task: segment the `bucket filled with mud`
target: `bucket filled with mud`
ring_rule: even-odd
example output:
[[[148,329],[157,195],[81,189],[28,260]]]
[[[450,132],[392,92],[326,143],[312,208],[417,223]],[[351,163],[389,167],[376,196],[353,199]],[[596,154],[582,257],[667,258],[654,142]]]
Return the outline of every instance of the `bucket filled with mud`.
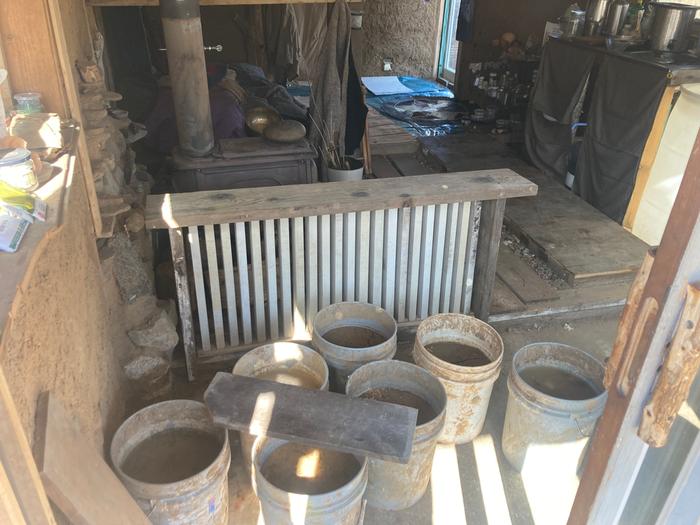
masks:
[[[327,364],[321,355],[308,347],[294,343],[286,342],[281,342],[258,347],[248,352],[239,359],[233,369],[232,374],[267,380],[313,390],[328,390],[329,378],[329,372]],[[252,450],[255,437],[247,432],[241,432],[240,437],[242,457],[246,468],[250,471]]]
[[[256,440],[254,447],[253,477],[254,487],[260,501],[261,512],[266,524],[279,524],[302,523],[308,525],[357,525],[362,513],[362,500],[367,484],[367,459],[362,456],[319,448],[312,446],[261,437]]]
[[[331,305],[318,312],[314,319],[312,339],[314,345],[323,356],[331,368],[332,374],[331,386],[333,391],[344,392],[348,376],[362,365],[374,361],[393,359],[396,351],[397,324],[393,317],[380,307],[371,304],[352,302],[344,302]]]
[[[157,524],[226,524],[228,520],[228,491],[227,476],[231,458],[229,444],[226,430],[214,425],[205,404],[188,400],[173,400],[155,404],[138,411],[126,420],[118,429],[111,444],[110,455],[113,466],[118,476],[152,523]]]
[[[409,363],[397,361],[380,361],[367,364],[356,370],[349,378],[347,384],[347,395],[412,407],[418,410],[416,428],[413,440],[412,451],[408,463],[404,464],[373,458],[368,459],[369,478],[365,497],[369,505],[386,510],[398,510],[407,508],[415,504],[424,494],[430,480],[433,458],[438,439],[443,429],[447,399],[445,390],[440,381],[424,369]]]
[[[414,362],[440,379],[447,393],[447,406],[445,426],[439,442],[462,444],[472,441],[482,430],[485,420],[493,386],[500,373],[503,356],[503,342],[498,333],[489,325],[473,317],[460,314],[438,314],[425,319],[418,327],[413,351]]]
[[[535,464],[555,454],[567,453],[559,462],[569,461],[575,469],[583,454],[596,423],[603,411],[607,396],[603,383],[605,367],[598,359],[579,349],[559,343],[533,343],[522,348],[515,354],[508,380],[509,393],[502,439],[502,448],[505,456],[514,468],[522,470],[526,465],[530,468],[545,468],[547,466]]]

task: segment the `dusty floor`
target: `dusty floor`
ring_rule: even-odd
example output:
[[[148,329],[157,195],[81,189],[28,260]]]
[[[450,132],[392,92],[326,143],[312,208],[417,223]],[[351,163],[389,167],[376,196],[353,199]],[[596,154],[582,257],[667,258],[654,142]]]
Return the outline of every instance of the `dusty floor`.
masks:
[[[400,512],[388,512],[367,507],[365,525],[404,524],[455,524],[468,523],[472,525],[537,524],[564,524],[576,487],[576,479],[556,480],[547,469],[521,475],[509,466],[501,453],[500,441],[507,400],[506,378],[514,352],[528,343],[547,341],[568,343],[590,352],[602,359],[608,355],[616,332],[617,318],[609,316],[566,321],[533,321],[526,324],[507,323],[496,327],[504,338],[505,354],[502,372],[494,387],[484,431],[473,443],[456,447],[439,447],[436,453],[431,484],[423,497],[415,506]],[[230,474],[230,523],[245,525],[258,523],[258,506],[240,462],[237,441],[234,436],[232,466]],[[411,343],[402,343],[396,358],[410,360]]]

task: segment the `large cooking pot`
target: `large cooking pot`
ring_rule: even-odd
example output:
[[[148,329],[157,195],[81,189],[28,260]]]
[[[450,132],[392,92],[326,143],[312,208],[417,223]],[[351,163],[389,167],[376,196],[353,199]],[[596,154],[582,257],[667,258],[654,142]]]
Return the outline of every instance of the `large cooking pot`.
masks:
[[[677,3],[653,2],[648,5],[653,11],[653,19],[650,40],[652,50],[662,52],[674,52],[681,53],[688,50],[691,27],[696,12],[700,7]]]

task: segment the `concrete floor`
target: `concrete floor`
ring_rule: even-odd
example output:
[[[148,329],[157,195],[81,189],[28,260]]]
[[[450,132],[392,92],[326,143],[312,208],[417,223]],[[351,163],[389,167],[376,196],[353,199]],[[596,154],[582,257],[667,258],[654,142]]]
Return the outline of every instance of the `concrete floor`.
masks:
[[[518,525],[557,525],[565,523],[577,484],[576,476],[557,477],[554,464],[522,475],[510,467],[501,452],[500,441],[508,394],[506,381],[513,354],[524,345],[534,342],[563,342],[585,350],[604,360],[609,354],[617,327],[617,319],[614,315],[566,321],[554,320],[533,320],[527,323],[503,323],[496,327],[503,337],[505,350],[502,372],[494,387],[483,432],[474,442],[456,447],[440,446],[436,452],[431,483],[422,499],[411,508],[396,512],[381,511],[368,506],[365,518],[365,525],[408,524],[414,525],[434,524],[506,525],[510,523]],[[258,503],[241,464],[237,443],[234,438],[232,466],[230,476],[230,524],[251,525],[258,523]],[[400,344],[396,358],[410,360],[411,342]]]

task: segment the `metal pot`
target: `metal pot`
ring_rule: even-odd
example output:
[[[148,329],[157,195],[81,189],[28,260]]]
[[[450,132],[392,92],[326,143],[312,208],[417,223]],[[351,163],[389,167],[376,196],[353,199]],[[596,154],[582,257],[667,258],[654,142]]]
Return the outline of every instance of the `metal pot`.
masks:
[[[617,36],[622,34],[622,32],[627,14],[630,4],[628,0],[615,0],[610,7],[606,18],[603,33],[612,36]]]
[[[651,49],[660,52],[672,52],[681,53],[688,50],[691,27],[695,14],[699,7],[676,3],[651,2],[648,6],[653,9],[654,14],[650,38]]]
[[[584,34],[587,36],[592,36],[600,34],[603,25],[610,5],[610,0],[590,0],[590,1],[586,10],[586,16],[584,30]]]

